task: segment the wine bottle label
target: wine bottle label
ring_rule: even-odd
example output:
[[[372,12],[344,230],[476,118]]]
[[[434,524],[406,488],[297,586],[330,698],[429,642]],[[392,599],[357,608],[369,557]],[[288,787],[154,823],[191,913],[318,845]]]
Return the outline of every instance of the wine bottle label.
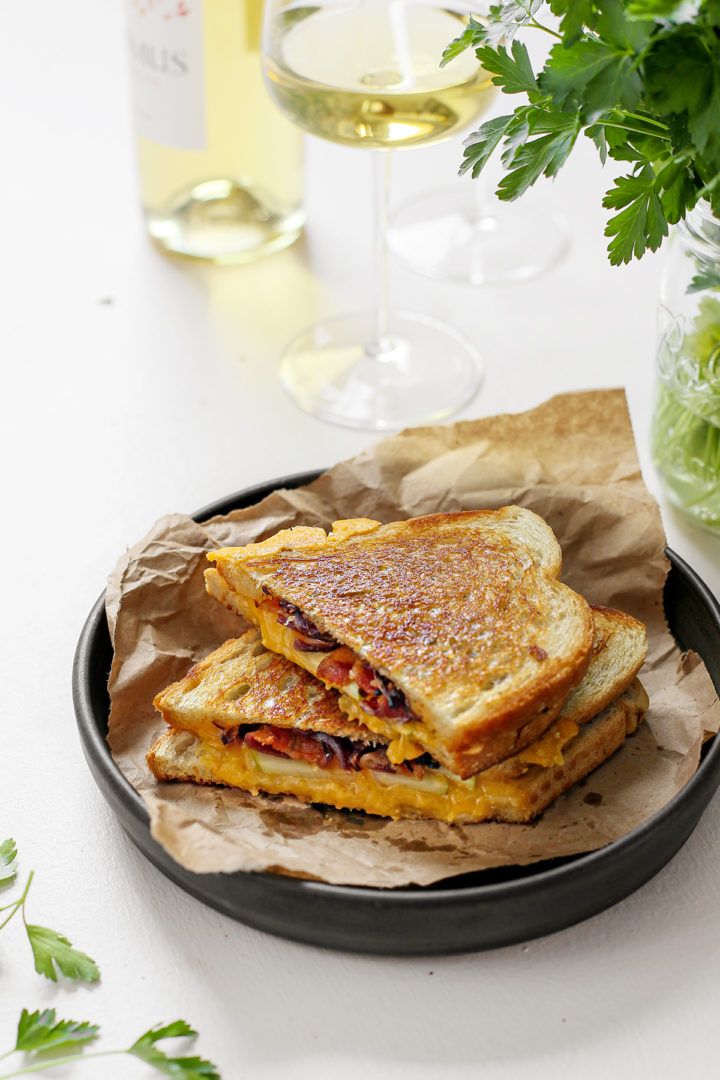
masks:
[[[132,97],[135,130],[139,134],[159,143],[188,150],[206,150],[205,89],[203,26],[203,0],[126,0]]]

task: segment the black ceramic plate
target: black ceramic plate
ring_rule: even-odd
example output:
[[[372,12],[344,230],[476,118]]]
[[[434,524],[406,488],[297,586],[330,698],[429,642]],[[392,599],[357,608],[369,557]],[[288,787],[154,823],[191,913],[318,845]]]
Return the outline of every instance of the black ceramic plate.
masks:
[[[106,743],[109,703],[106,685],[112,653],[101,595],[87,619],[77,647],[73,673],[74,704],[84,753],[98,786],[129,836],[156,867],[188,893],[226,914],[256,928],[309,944],[364,953],[422,955],[489,949],[524,941],[560,930],[604,910],[641,886],[669,861],[691,833],[720,782],[720,738],[713,739],[706,748],[700,767],[682,791],[655,816],[620,840],[592,853],[523,867],[506,868],[453,878],[429,887],[388,890],[330,885],[259,873],[193,874],[180,867],[151,837],[145,805],[114,764]],[[694,649],[703,657],[716,687],[720,689],[720,605],[693,571],[675,553],[668,551],[671,565],[664,596],[667,619],[680,647]],[[300,486],[315,478],[315,473],[286,477],[236,494],[196,513],[197,521],[253,504],[279,487]]]

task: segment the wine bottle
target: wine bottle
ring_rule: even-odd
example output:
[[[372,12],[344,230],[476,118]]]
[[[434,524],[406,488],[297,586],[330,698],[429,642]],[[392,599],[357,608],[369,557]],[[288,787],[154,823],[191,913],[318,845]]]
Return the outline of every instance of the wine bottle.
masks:
[[[263,85],[259,54],[263,0],[126,0],[132,97],[141,200],[150,236],[166,250],[222,262],[244,262],[291,244],[301,232],[305,218],[302,206],[302,136],[274,107]]]

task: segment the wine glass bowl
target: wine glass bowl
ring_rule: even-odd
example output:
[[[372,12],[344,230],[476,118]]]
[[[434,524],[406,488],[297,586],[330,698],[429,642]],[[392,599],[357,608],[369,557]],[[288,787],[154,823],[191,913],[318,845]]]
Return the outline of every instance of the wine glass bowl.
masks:
[[[487,194],[482,181],[472,181],[468,178],[463,183],[418,195],[396,209],[392,216],[388,231],[389,246],[394,255],[415,272],[433,279],[473,285],[507,285],[529,281],[551,269],[563,258],[569,245],[569,235],[565,221],[560,215],[528,205],[503,202]]]
[[[377,230],[374,310],[331,319],[298,335],[285,350],[279,367],[283,385],[300,407],[317,416],[346,425],[381,430],[448,417],[472,397],[482,376],[478,349],[457,331],[428,316],[392,310],[386,297],[388,150],[418,147],[457,135],[489,105],[496,90],[472,52],[461,54],[445,67],[439,66],[443,50],[468,22],[462,0],[398,0],[319,0],[311,5],[266,0],[262,45],[263,68],[270,98],[293,123],[312,135],[347,146],[364,147],[374,151]]]
[[[489,105],[496,89],[471,52],[462,54],[447,68],[439,68],[443,46],[461,31],[467,20],[462,10],[424,0],[366,0],[350,3],[345,0],[323,0],[309,8],[285,4],[284,0],[268,0],[263,51],[266,82],[271,98],[289,119],[309,133],[341,144],[378,149],[397,149],[415,147],[460,133]],[[281,9],[273,20],[272,9]]]

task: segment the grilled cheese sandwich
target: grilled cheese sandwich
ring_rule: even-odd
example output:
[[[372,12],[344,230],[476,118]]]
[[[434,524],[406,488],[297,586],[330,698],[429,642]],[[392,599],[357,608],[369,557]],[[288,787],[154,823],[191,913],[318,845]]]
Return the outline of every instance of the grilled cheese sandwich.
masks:
[[[259,628],[265,645],[287,657],[340,693],[340,704],[348,716],[392,742],[402,739],[431,754],[453,773],[466,778],[534,742],[557,716],[570,690],[580,682],[590,662],[593,640],[592,618],[586,600],[557,580],[561,564],[559,545],[546,523],[530,511],[510,506],[498,511],[476,511],[419,518],[384,525],[364,519],[336,522],[331,533],[303,527],[284,531],[261,543],[209,553],[213,566],[206,574],[208,592]]]

